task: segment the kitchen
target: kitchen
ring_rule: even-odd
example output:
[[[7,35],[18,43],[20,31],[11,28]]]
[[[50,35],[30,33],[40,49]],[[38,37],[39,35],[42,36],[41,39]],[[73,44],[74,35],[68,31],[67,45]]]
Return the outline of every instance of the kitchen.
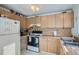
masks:
[[[79,28],[78,24],[79,26],[79,21],[78,17],[79,13],[79,5],[69,4],[71,5],[67,4],[55,4],[57,5],[53,4],[31,4],[33,5],[26,4],[20,5],[22,4],[17,5],[19,4],[13,4],[15,5],[9,4],[4,4],[2,5],[1,6],[1,7],[5,7],[4,9],[0,8],[0,16],[4,18],[12,19],[18,21],[20,21],[20,27],[19,25],[20,29],[19,29],[20,34],[20,38],[18,42],[17,41],[18,46],[21,46],[19,47],[18,48],[19,52],[15,51],[18,53],[16,54],[25,55],[78,55],[79,53]],[[10,10],[6,11],[5,10],[6,8]],[[13,30],[15,29],[16,30],[14,27]],[[2,44],[1,42],[0,46]],[[18,43],[19,41],[19,45]],[[16,46],[15,48],[17,48]]]

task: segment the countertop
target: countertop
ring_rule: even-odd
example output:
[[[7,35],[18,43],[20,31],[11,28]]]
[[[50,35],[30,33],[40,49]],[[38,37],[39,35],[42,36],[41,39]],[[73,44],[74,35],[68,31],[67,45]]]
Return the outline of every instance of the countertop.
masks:
[[[62,47],[64,51],[65,55],[79,55],[79,46],[78,45],[66,44],[67,45],[63,44],[66,43],[62,40],[60,40],[61,42]]]
[[[58,36],[48,35],[43,35],[41,36],[47,36],[56,37],[60,37],[62,36]]]

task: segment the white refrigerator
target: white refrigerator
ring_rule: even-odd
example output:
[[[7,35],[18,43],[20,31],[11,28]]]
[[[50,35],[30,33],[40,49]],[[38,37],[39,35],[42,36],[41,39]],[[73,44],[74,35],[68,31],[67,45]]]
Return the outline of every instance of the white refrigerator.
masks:
[[[20,55],[20,22],[16,20],[8,19],[9,18],[0,17],[0,55]]]

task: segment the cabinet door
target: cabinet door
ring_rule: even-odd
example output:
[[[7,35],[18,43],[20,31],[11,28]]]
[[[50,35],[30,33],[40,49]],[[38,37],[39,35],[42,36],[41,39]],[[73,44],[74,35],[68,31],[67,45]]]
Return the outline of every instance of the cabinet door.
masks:
[[[25,50],[27,47],[27,36],[22,36],[21,39],[20,44],[21,42],[21,50]]]
[[[48,26],[47,22],[48,24],[48,21],[47,16],[41,16],[41,27],[43,28],[47,28]]]
[[[61,45],[60,38],[58,38],[57,40],[56,38],[57,46],[57,52],[55,53],[60,54],[61,49]]]
[[[48,18],[48,28],[55,28],[55,15],[49,15]]]
[[[55,38],[49,37],[48,40],[48,52],[53,53],[57,53],[57,40]]]
[[[48,51],[47,46],[47,42],[48,42],[46,37],[41,37],[40,40],[40,44],[39,42],[40,46],[40,51],[48,52],[46,51]]]
[[[33,16],[32,18],[29,18],[28,20],[30,24],[35,24],[35,20]]]
[[[73,23],[74,21],[73,18],[74,20],[73,16],[74,17],[72,12],[67,12],[65,13],[64,14],[64,27],[67,28],[72,28],[73,27]]]
[[[40,22],[41,17],[39,16],[38,15],[35,19],[36,24],[42,24],[40,23],[41,21]]]
[[[60,14],[56,14],[56,28],[63,28],[63,13],[58,13]]]

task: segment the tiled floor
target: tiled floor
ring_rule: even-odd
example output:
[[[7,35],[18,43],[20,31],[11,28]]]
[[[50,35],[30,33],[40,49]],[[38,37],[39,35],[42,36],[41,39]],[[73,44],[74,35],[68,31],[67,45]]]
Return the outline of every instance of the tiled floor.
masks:
[[[24,50],[22,51],[22,55],[57,55],[53,53],[42,52],[36,53],[38,52],[34,52],[27,50],[28,51]]]

